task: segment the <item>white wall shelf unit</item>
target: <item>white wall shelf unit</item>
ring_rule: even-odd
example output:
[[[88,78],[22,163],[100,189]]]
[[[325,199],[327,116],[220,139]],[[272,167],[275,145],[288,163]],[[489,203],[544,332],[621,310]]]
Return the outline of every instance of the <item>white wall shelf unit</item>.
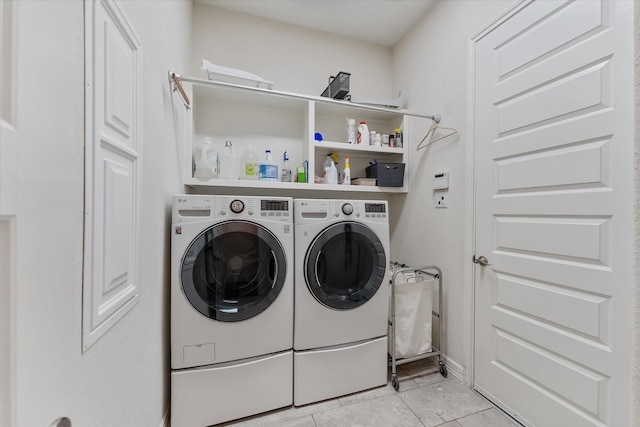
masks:
[[[411,128],[413,118],[420,120],[433,119],[433,116],[415,114],[402,109],[386,108],[315,96],[299,94],[182,76],[169,72],[169,80],[175,92],[184,89],[183,101],[186,107],[184,184],[193,187],[221,187],[250,188],[387,193],[407,193],[410,169],[408,141],[415,139]],[[226,139],[231,141],[240,158],[248,145],[252,145],[255,152],[261,160],[266,149],[271,150],[274,160],[281,162],[283,151],[287,151],[293,171],[305,161],[309,162],[309,183],[250,180],[236,180],[212,179],[205,181],[193,177],[193,162],[199,159],[203,137],[213,137],[216,152],[222,150]],[[314,175],[321,176],[325,156],[333,151],[339,155],[338,170],[343,170],[345,156],[350,156],[351,178],[366,177],[365,169],[372,161],[406,163],[403,186],[397,187],[314,184]],[[392,134],[395,128],[402,128],[404,143],[402,148],[373,146],[362,144],[347,144],[346,118],[367,122],[369,129],[382,134]],[[319,142],[314,139],[315,132],[322,134],[324,140]]]

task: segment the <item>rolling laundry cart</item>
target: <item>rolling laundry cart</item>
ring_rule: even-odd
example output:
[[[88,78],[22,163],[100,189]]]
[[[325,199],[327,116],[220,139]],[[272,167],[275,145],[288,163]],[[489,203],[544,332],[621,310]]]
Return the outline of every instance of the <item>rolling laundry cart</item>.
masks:
[[[397,365],[405,364],[415,361],[438,356],[438,366],[441,375],[445,377],[448,375],[446,366],[442,360],[443,349],[442,336],[443,327],[442,316],[443,312],[442,307],[442,288],[443,284],[442,271],[436,265],[428,265],[416,267],[409,267],[403,264],[394,263],[394,267],[399,267],[393,272],[391,280],[391,301],[389,325],[391,345],[390,355],[392,372],[392,384],[395,390],[399,391],[399,383],[397,375]],[[439,348],[435,349],[431,346],[431,351],[417,354],[404,355],[400,358],[397,357],[396,342],[396,294],[399,277],[405,273],[426,275],[438,280],[438,312],[432,310],[431,315],[439,319],[438,332],[438,344]],[[414,317],[418,313],[413,313]],[[404,315],[413,315],[405,313]]]

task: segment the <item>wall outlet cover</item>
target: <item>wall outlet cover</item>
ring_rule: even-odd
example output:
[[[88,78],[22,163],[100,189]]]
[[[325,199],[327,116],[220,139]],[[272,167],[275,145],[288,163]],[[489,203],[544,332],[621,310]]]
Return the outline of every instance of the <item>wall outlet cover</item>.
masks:
[[[434,194],[434,203],[436,208],[447,208],[448,191],[435,191]]]

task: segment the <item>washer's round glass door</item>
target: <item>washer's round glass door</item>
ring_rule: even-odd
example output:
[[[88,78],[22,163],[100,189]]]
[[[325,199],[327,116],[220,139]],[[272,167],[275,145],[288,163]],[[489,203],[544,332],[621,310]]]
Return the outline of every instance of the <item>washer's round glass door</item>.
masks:
[[[328,227],[321,232],[314,240],[308,249],[305,260],[305,277],[308,289],[321,304],[334,309],[352,309],[364,304],[373,297],[384,280],[386,267],[386,258],[382,244],[374,232],[365,225],[355,222],[341,222]]]
[[[207,229],[195,238],[184,255],[181,265],[181,279],[183,291],[193,307],[207,317],[220,321],[230,322],[246,320],[260,314],[274,302],[283,287],[286,273],[286,256],[280,243],[274,235],[264,227],[251,222],[234,220],[215,225]]]

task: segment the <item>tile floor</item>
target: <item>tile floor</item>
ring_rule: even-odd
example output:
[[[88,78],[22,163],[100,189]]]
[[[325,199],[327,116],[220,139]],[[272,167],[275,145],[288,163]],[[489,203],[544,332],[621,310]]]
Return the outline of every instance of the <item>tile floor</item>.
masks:
[[[442,377],[438,371],[435,358],[431,358],[396,367],[400,385],[399,392],[395,391],[389,381],[386,387],[381,387],[305,406],[285,408],[227,423],[221,424],[215,427],[389,427],[517,427],[521,426],[502,413],[489,402],[451,375],[447,378]]]

